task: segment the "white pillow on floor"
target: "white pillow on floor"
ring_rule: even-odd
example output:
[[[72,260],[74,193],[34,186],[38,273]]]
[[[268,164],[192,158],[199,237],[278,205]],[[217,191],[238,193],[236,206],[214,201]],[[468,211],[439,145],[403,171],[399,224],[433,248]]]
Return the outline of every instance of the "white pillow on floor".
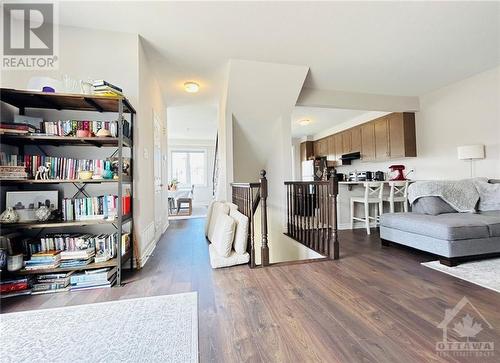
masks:
[[[249,218],[240,212],[235,210],[231,210],[229,215],[236,221],[236,228],[233,247],[237,254],[242,254],[246,253],[248,238]]]
[[[217,218],[214,231],[212,243],[216,251],[220,256],[227,257],[231,254],[236,224],[236,221],[231,217],[227,215],[221,214]]]
[[[213,237],[216,224],[219,217],[219,216],[224,215],[228,215],[229,213],[229,206],[224,202],[214,202],[212,208],[211,216],[210,219],[208,227],[207,237],[211,243],[212,241],[213,243]]]
[[[217,203],[216,201],[212,201],[209,205],[207,211],[206,221],[205,228],[205,236],[208,237],[208,232],[212,215],[213,209],[214,204]]]

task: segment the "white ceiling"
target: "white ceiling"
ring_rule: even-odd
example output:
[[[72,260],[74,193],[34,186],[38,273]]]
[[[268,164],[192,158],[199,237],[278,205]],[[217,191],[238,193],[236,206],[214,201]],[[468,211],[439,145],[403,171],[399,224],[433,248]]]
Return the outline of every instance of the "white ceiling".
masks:
[[[203,104],[190,105],[169,107],[167,109],[167,117],[168,139],[186,139],[209,140],[215,140],[217,129],[217,107],[212,105]]]
[[[161,1],[119,2],[67,1],[60,3],[60,23],[68,25],[140,34],[146,40],[146,50],[160,81],[168,106],[182,106],[200,103],[217,105],[223,82],[223,70],[229,59],[241,59],[309,66],[310,72],[306,80],[306,87],[378,94],[417,96],[496,66],[500,63],[500,2],[439,2],[435,1],[407,2],[170,2]],[[182,90],[182,83],[188,79],[201,82],[201,91],[193,97]]]
[[[292,114],[292,137],[297,137],[312,136],[321,132],[329,129],[340,124],[345,123],[359,117],[369,111],[367,111],[324,108],[304,107],[295,107]],[[307,119],[312,120],[310,124],[304,127],[297,122],[303,119]]]

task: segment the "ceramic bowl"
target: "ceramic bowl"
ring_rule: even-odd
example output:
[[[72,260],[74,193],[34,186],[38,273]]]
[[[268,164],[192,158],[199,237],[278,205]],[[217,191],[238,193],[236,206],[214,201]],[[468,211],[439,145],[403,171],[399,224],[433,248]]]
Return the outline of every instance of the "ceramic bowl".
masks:
[[[96,132],[96,136],[99,137],[111,137],[111,132],[109,130],[102,128]]]
[[[86,180],[88,180],[92,179],[93,173],[92,171],[79,171],[79,179]]]

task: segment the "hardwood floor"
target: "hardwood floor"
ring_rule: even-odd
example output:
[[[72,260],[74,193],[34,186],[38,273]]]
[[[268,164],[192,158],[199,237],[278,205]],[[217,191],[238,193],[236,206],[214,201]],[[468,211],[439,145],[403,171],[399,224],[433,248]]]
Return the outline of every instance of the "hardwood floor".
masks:
[[[125,275],[125,286],[119,288],[14,298],[2,300],[1,312],[9,312],[90,303],[109,300],[192,291],[199,291],[199,345],[201,362],[307,362],[311,361],[340,362],[378,361],[383,362],[418,362],[437,361],[459,362],[498,361],[500,341],[500,294],[421,266],[420,261],[433,259],[427,255],[395,247],[381,247],[376,232],[368,237],[362,230],[342,231],[340,235],[341,251],[340,260],[274,266],[251,270],[246,266],[216,270],[210,269],[206,242],[203,236],[203,219],[173,221],[144,268]],[[442,339],[442,330],[436,327],[444,317],[445,309],[451,309],[465,295],[493,327],[493,330],[482,324],[481,340],[494,342],[496,349],[494,357],[438,357],[435,352],[435,344]],[[450,329],[448,335],[457,335]]]

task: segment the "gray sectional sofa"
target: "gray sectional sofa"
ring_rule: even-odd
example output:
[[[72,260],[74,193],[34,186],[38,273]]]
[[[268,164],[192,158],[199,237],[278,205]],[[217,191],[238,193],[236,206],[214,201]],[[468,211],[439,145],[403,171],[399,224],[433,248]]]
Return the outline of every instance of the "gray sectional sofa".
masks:
[[[422,196],[413,202],[411,213],[395,213],[383,214],[380,218],[380,237],[383,245],[388,245],[392,242],[424,251],[440,256],[440,262],[451,267],[471,259],[500,256],[500,210],[479,210],[474,213],[462,213],[458,212],[438,196]],[[500,198],[500,184],[493,187],[493,192],[479,193],[479,197]],[[481,205],[488,206],[482,209],[490,209],[500,205],[500,200],[488,201],[483,200],[482,204],[478,199],[477,210]]]

